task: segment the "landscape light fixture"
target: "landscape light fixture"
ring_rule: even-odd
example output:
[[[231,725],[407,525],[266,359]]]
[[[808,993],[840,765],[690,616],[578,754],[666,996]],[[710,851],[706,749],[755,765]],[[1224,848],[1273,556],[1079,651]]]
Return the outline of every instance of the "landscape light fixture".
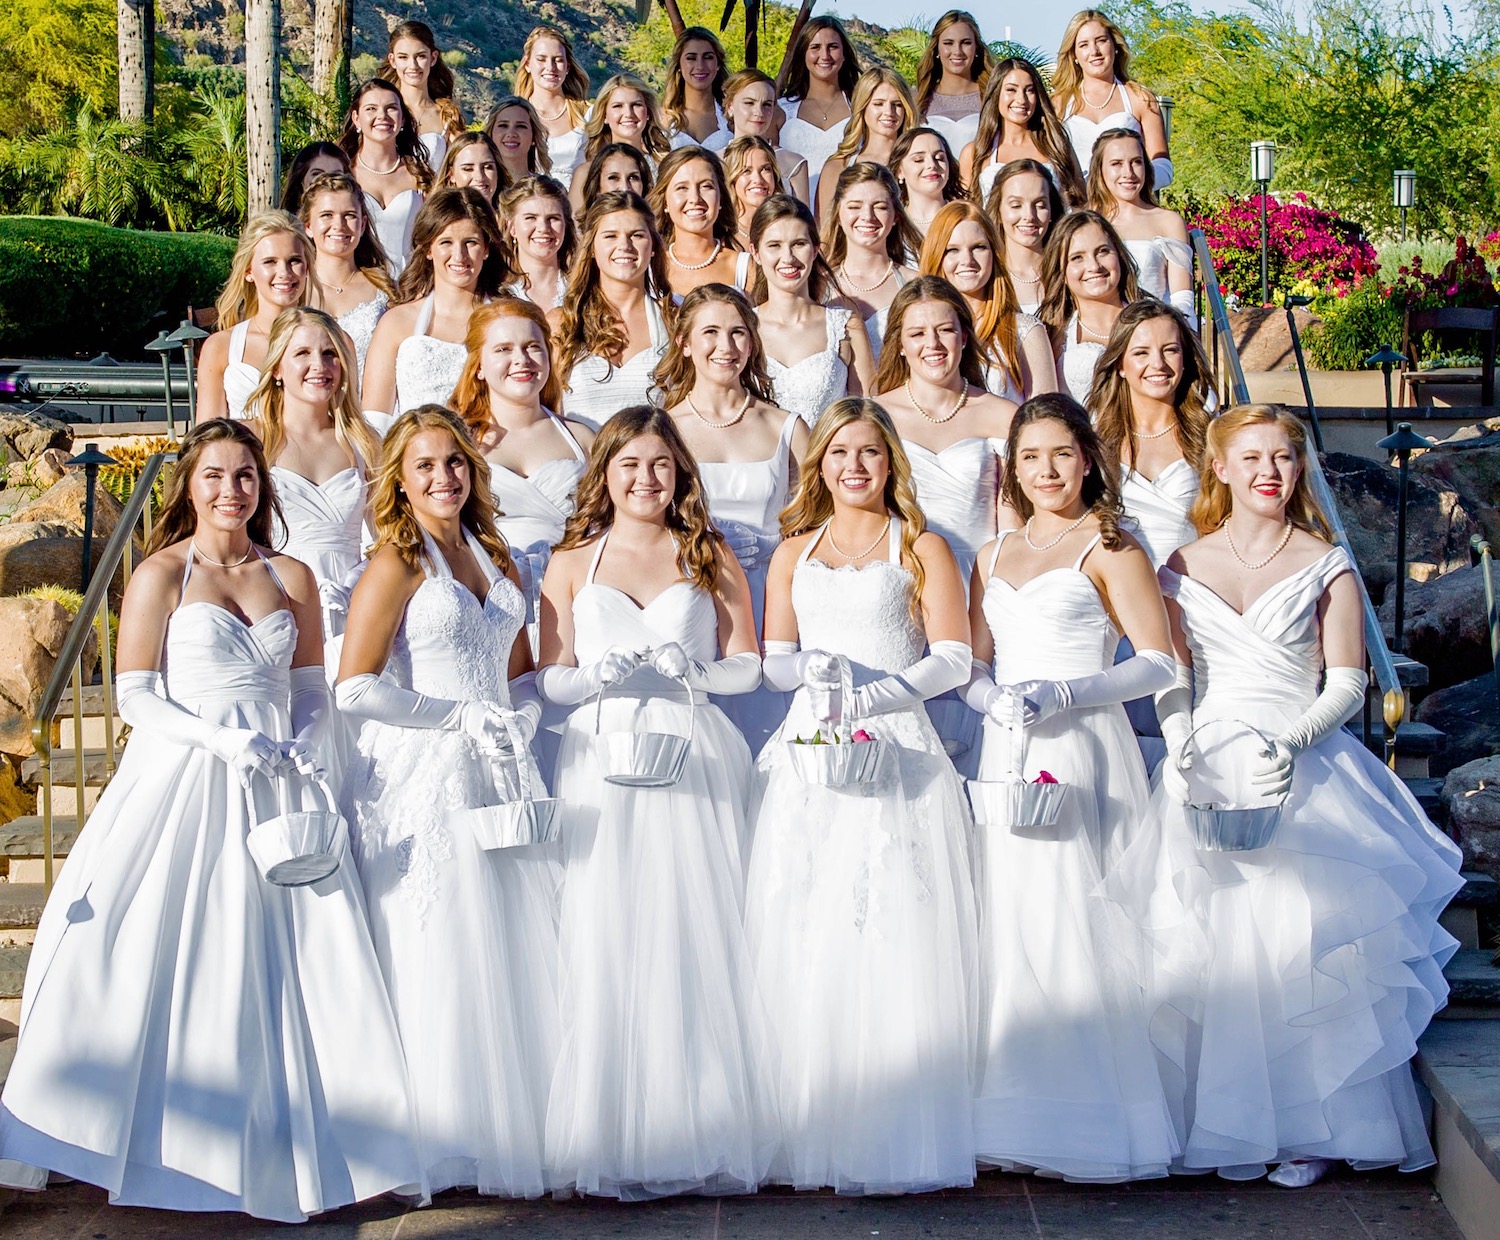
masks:
[[[1415,206],[1415,192],[1416,172],[1412,169],[1395,169],[1393,175],[1393,205],[1400,211],[1401,241],[1405,241],[1407,237],[1407,212]]]
[[[1260,188],[1260,224],[1261,244],[1260,248],[1261,306],[1269,304],[1268,269],[1268,236],[1267,203],[1270,182],[1273,180],[1276,148],[1273,142],[1262,140],[1251,143],[1251,178]]]

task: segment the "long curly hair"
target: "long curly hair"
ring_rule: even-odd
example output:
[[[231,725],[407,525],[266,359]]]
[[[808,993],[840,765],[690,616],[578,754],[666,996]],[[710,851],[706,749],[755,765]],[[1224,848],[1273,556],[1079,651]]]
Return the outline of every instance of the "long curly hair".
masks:
[[[1075,110],[1081,96],[1083,72],[1074,54],[1074,47],[1079,33],[1083,27],[1091,22],[1097,22],[1103,27],[1114,45],[1114,76],[1119,82],[1129,84],[1131,80],[1129,73],[1130,52],[1123,31],[1101,11],[1089,7],[1076,13],[1065,28],[1056,59],[1056,67],[1052,75],[1052,100],[1058,111],[1065,117]]]
[[[563,221],[563,235],[557,254],[559,268],[565,275],[570,271],[577,249],[578,237],[566,188],[558,181],[548,176],[537,175],[526,178],[502,190],[499,197],[498,214],[504,228],[512,237],[511,250],[515,250],[514,233],[514,221],[521,205],[530,198],[544,198],[554,201],[560,208]],[[517,278],[525,279],[523,273]]]
[[[1309,451],[1307,430],[1302,421],[1280,405],[1252,404],[1232,407],[1210,421],[1206,433],[1201,471],[1200,492],[1188,516],[1202,537],[1223,526],[1232,512],[1232,497],[1229,486],[1218,479],[1213,470],[1213,461],[1227,458],[1233,439],[1240,431],[1253,426],[1274,425],[1286,434],[1297,457],[1299,471],[1285,510],[1287,519],[1297,528],[1330,542],[1333,536],[1329,520],[1312,494],[1307,472]]]
[[[595,437],[585,472],[577,487],[574,513],[567,522],[556,550],[566,550],[589,544],[606,534],[614,523],[615,511],[608,489],[607,467],[630,442],[644,435],[656,435],[664,441],[673,459],[676,475],[673,498],[665,515],[665,524],[675,538],[682,575],[700,589],[711,592],[718,582],[719,550],[723,540],[711,522],[697,464],[670,415],[655,405],[636,405],[620,410],[604,424]]]
[[[851,114],[842,139],[831,157],[849,160],[857,159],[868,143],[870,132],[864,113],[876,90],[882,86],[888,86],[896,92],[902,105],[905,118],[900,135],[919,125],[918,112],[905,79],[893,70],[879,65],[865,70],[856,83],[850,104]]]
[[[722,107],[724,96],[724,88],[729,75],[725,50],[720,40],[713,32],[702,26],[690,26],[683,30],[674,43],[667,65],[667,72],[661,100],[662,112],[670,127],[679,132],[686,132],[685,115],[686,81],[680,60],[689,42],[701,42],[709,45],[718,58],[718,68],[710,87],[713,100]]]
[[[268,338],[266,358],[259,381],[246,403],[246,419],[253,421],[269,460],[276,460],[286,442],[284,422],[285,393],[282,381],[277,375],[295,331],[304,325],[321,329],[338,354],[342,375],[329,409],[338,443],[357,461],[370,470],[377,465],[381,449],[379,440],[362,415],[359,394],[359,375],[355,354],[346,334],[339,327],[336,319],[324,310],[307,307],[292,307],[278,314]]]
[[[1004,130],[1005,121],[1000,110],[1000,100],[1004,81],[1012,72],[1023,72],[1030,78],[1037,103],[1026,127],[1036,147],[1043,153],[1062,183],[1061,194],[1069,206],[1081,205],[1085,198],[1084,181],[1071,142],[1055,108],[1040,70],[1028,60],[1018,57],[1010,57],[996,63],[981,105],[974,149],[979,159],[974,171],[977,184],[977,173],[997,149]]]
[[[991,271],[983,289],[973,300],[978,304],[977,314],[972,306],[969,312],[974,315],[973,334],[979,350],[990,364],[1000,367],[1020,387],[1018,317],[1020,313],[1018,299],[1003,266],[1003,243],[990,217],[972,201],[950,202],[939,210],[929,227],[918,261],[918,268],[923,276],[943,276],[943,261],[954,231],[963,223],[972,223],[981,229],[992,254]]]
[[[510,295],[503,295],[475,309],[471,315],[465,341],[467,352],[466,360],[448,405],[458,414],[477,441],[480,433],[490,420],[489,387],[479,374],[486,335],[491,325],[506,318],[528,319],[539,332],[547,353],[548,374],[538,398],[544,410],[556,411],[560,406],[562,395],[562,376],[553,362],[553,347],[550,327],[544,312],[532,302]]]
[[[597,236],[604,220],[613,213],[631,212],[639,216],[648,232],[652,251],[645,278],[645,295],[655,300],[668,322],[671,318],[670,287],[667,280],[664,245],[657,231],[652,213],[644,199],[629,191],[608,191],[592,201],[584,215],[579,242],[579,257],[565,293],[557,336],[557,368],[566,377],[578,361],[589,355],[599,355],[613,366],[629,340],[623,321],[602,290],[599,267],[594,254]]]
[[[937,138],[946,156],[948,171],[947,178],[942,191],[942,200],[944,204],[969,198],[962,183],[957,160],[946,138],[938,131],[926,126],[920,126],[906,131],[894,144],[889,165],[897,180],[903,204],[909,204],[910,196],[907,186],[900,178],[899,169],[917,139],[928,136]]]
[[[306,272],[298,304],[305,305],[321,300],[321,287],[315,271],[315,250],[299,219],[284,211],[267,209],[252,215],[245,225],[232,258],[229,276],[216,302],[219,330],[225,330],[244,320],[253,319],[259,309],[258,291],[248,278],[256,247],[265,239],[282,234],[290,235],[301,246]]]
[[[526,39],[513,83],[515,95],[530,99],[537,85],[526,65],[538,42],[545,37],[557,42],[563,50],[568,65],[561,92],[565,98],[572,128],[581,125],[588,113],[588,101],[590,90],[588,74],[578,61],[568,35],[555,25],[543,23],[533,28]]]
[[[1085,209],[1068,214],[1051,229],[1041,264],[1041,277],[1045,295],[1038,316],[1051,332],[1055,348],[1059,345],[1077,306],[1066,280],[1069,247],[1074,237],[1084,228],[1092,225],[1100,228],[1116,252],[1119,268],[1118,290],[1122,305],[1128,305],[1140,297],[1136,265],[1134,260],[1110,222],[1097,212]]]
[[[910,378],[910,367],[902,348],[902,331],[905,314],[915,305],[925,302],[937,302],[947,305],[957,317],[964,339],[960,357],[959,372],[964,380],[982,392],[986,388],[983,356],[967,301],[947,279],[936,275],[921,275],[909,281],[899,289],[891,304],[874,380],[875,394],[882,394],[903,385]]]
[[[815,249],[806,292],[811,301],[821,304],[837,293],[837,283],[830,265],[823,256],[816,222],[810,207],[789,194],[776,194],[762,203],[752,218],[750,230],[751,249],[758,249],[766,233],[774,223],[793,218],[803,225]],[[758,261],[755,265],[750,295],[751,301],[758,306],[766,300],[768,289],[763,268]]]
[[[922,238],[902,207],[900,190],[890,169],[884,165],[868,161],[854,161],[839,173],[829,216],[822,239],[822,246],[831,268],[836,269],[845,261],[848,251],[847,236],[839,221],[839,209],[843,200],[855,186],[872,182],[880,184],[888,194],[895,217],[885,244],[888,257],[898,266],[904,263],[907,255],[920,252]]]
[[[1147,153],[1144,140],[1136,130],[1116,127],[1101,133],[1093,146],[1088,177],[1088,207],[1109,219],[1113,219],[1118,210],[1118,201],[1104,183],[1103,170],[1106,148],[1112,141],[1127,140],[1135,142],[1141,151],[1143,169],[1141,186],[1137,196],[1140,202],[1151,207],[1159,206],[1155,191],[1155,176],[1152,162]]]
[[[1176,328],[1182,350],[1183,371],[1173,395],[1175,418],[1175,440],[1184,457],[1196,469],[1201,469],[1209,416],[1206,403],[1212,390],[1211,365],[1197,336],[1177,310],[1153,297],[1144,297],[1125,307],[1116,322],[1102,355],[1096,364],[1088,403],[1099,435],[1111,457],[1133,468],[1137,458],[1136,423],[1132,397],[1123,373],[1123,361],[1138,327],[1153,321],[1170,321]]]
[[[245,525],[251,541],[256,546],[272,548],[275,524],[285,525],[279,501],[276,497],[264,446],[248,423],[225,418],[202,421],[184,436],[180,443],[177,461],[167,480],[161,510],[146,546],[147,556],[194,535],[197,527],[197,516],[191,494],[191,482],[203,452],[209,444],[227,442],[244,446],[252,456],[259,482],[258,503]]]
[[[927,527],[924,514],[917,500],[910,463],[898,433],[885,410],[875,401],[865,397],[846,396],[828,406],[813,425],[808,449],[799,464],[797,484],[791,499],[778,516],[783,539],[817,529],[834,517],[834,499],[822,474],[822,464],[833,438],[846,426],[856,422],[868,422],[878,430],[887,453],[888,475],[883,492],[885,510],[901,519],[902,562],[913,575],[913,589],[910,604],[913,615],[919,614],[925,575],[914,544]]]
[[[699,310],[710,304],[726,305],[734,309],[749,333],[750,353],[740,377],[742,388],[757,399],[774,404],[772,383],[754,309],[743,293],[725,284],[710,283],[697,287],[688,293],[677,311],[675,328],[665,354],[653,373],[653,380],[662,393],[662,405],[669,409],[683,402],[692,391],[696,381],[696,369],[686,345]]]
[[[529,175],[551,175],[553,168],[548,143],[549,135],[534,107],[529,100],[518,95],[512,95],[500,99],[491,110],[482,128],[483,133],[493,139],[493,128],[500,114],[510,108],[519,108],[527,114],[532,131],[532,142],[527,154],[527,169]],[[500,166],[503,179],[509,179],[502,162]]]
[[[488,461],[478,450],[460,418],[450,410],[437,404],[424,404],[405,412],[394,422],[384,439],[382,462],[370,485],[370,509],[375,537],[371,555],[385,546],[393,546],[403,562],[414,570],[420,568],[425,551],[423,529],[412,508],[402,482],[407,451],[413,439],[424,430],[448,431],[469,466],[470,490],[460,512],[461,524],[474,535],[502,575],[510,572],[511,558],[507,544],[498,531],[490,484],[491,471]]]
[[[434,180],[434,189],[458,188],[453,182],[456,164],[461,153],[473,146],[481,146],[486,149],[495,163],[497,172],[495,198],[490,205],[498,211],[498,196],[507,183],[507,175],[497,146],[488,133],[481,131],[466,131],[451,141]]]
[[[726,183],[723,165],[715,154],[700,146],[688,145],[673,150],[659,163],[655,185],[647,198],[655,217],[658,231],[664,244],[672,244],[675,234],[675,226],[668,209],[667,196],[671,181],[681,169],[692,163],[701,162],[711,170],[719,200],[718,209],[712,223],[712,237],[727,249],[737,249],[738,214]]]
[[[847,97],[851,97],[861,73],[858,55],[842,23],[835,17],[825,14],[812,17],[804,24],[797,40],[786,53],[787,72],[784,97],[795,102],[805,97],[809,88],[811,75],[806,62],[808,48],[814,36],[820,32],[829,31],[837,34],[842,43],[843,57],[837,82],[839,90]]]
[[[968,26],[975,38],[975,55],[969,71],[971,80],[975,82],[980,92],[984,92],[995,68],[995,55],[983,39],[976,19],[967,11],[952,9],[942,15],[933,27],[917,69],[915,95],[920,114],[925,116],[943,75],[939,46],[941,38],[952,27],[962,24]]]
[[[608,142],[589,158],[585,173],[583,199],[585,204],[591,203],[602,193],[609,192],[602,185],[604,164],[612,157],[618,155],[632,160],[637,166],[641,179],[641,197],[650,196],[654,184],[655,174],[652,160],[646,153],[635,147],[623,142]]]
[[[317,209],[317,200],[327,194],[348,194],[356,207],[361,218],[361,234],[353,255],[355,266],[374,286],[389,297],[393,297],[397,288],[390,274],[389,259],[377,234],[370,224],[361,188],[351,174],[340,173],[318,175],[307,184],[301,197],[299,218],[306,229]]]
[[[391,82],[377,76],[365,82],[354,93],[338,145],[352,162],[358,159],[362,138],[355,122],[363,96],[376,90],[393,93],[400,105],[402,122],[396,137],[397,157],[416,183],[418,190],[424,194],[431,189],[434,175],[425,146],[421,143],[415,120],[396,86]]]
[[[319,140],[307,144],[298,151],[284,177],[279,207],[292,215],[299,215],[303,197],[307,189],[308,170],[315,160],[328,158],[337,160],[342,165],[342,171],[352,176],[353,165],[349,155],[340,147],[331,141]]]
[[[642,134],[641,150],[652,160],[661,160],[671,149],[670,137],[664,124],[657,96],[646,83],[636,76],[622,73],[610,77],[601,86],[585,125],[585,138],[581,155],[583,160],[590,162],[602,147],[616,140],[611,132],[607,116],[607,108],[611,96],[616,90],[627,89],[637,92],[646,101],[648,120]]]
[[[1015,465],[1022,435],[1027,427],[1045,420],[1059,421],[1067,428],[1089,468],[1082,481],[1081,500],[1099,520],[1102,544],[1111,551],[1121,545],[1119,524],[1122,513],[1118,457],[1111,459],[1082,405],[1066,394],[1051,393],[1031,398],[1020,406],[1012,421],[1007,439],[1006,465],[1001,486],[1003,499],[1024,520],[1030,520],[1036,508],[1022,488]]]
[[[414,19],[398,23],[390,32],[386,57],[375,72],[379,79],[399,85],[399,79],[390,58],[394,55],[396,44],[403,39],[414,40],[424,45],[432,53],[427,82],[427,93],[437,107],[443,121],[445,137],[451,139],[464,131],[465,121],[454,97],[455,81],[451,70],[444,61],[432,30],[426,23]]]
[[[487,250],[473,292],[480,299],[497,296],[503,288],[512,265],[509,244],[499,226],[494,210],[478,191],[470,187],[456,188],[449,187],[437,190],[422,204],[413,225],[411,255],[399,281],[399,302],[404,303],[418,300],[434,290],[435,278],[431,247],[449,226],[466,221],[476,225],[485,242]]]

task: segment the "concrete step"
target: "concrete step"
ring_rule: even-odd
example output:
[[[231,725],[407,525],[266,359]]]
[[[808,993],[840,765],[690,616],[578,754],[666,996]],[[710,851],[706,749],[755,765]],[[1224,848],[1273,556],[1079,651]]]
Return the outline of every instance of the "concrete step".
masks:
[[[106,784],[110,774],[106,760],[106,752],[102,747],[86,748],[83,753],[85,786],[102,787]],[[51,757],[51,776],[54,786],[62,784],[76,785],[77,762],[75,752],[71,747],[55,749]],[[34,756],[25,760],[22,765],[22,775],[25,780],[35,782],[40,779],[41,761],[39,757]],[[119,757],[117,753],[113,762],[117,769]]]
[[[35,929],[38,924],[45,901],[43,883],[0,882],[0,930],[22,930]]]
[[[1485,948],[1465,947],[1456,952],[1443,971],[1450,988],[1448,1007],[1438,1016],[1448,1020],[1491,1019],[1500,1020],[1500,968],[1493,963],[1493,950]]]
[[[30,945],[9,945],[0,947],[0,999],[20,998],[31,949]]]
[[[1438,777],[1418,777],[1405,780],[1406,785],[1422,808],[1434,822],[1440,825],[1446,820],[1446,804],[1442,799],[1441,794],[1443,779]]]
[[[1434,1098],[1433,1138],[1437,1159],[1434,1186],[1468,1240],[1490,1239],[1500,1233],[1495,1221],[1500,1218],[1500,1078],[1494,1067],[1500,1060],[1500,1020],[1443,1020],[1434,1022],[1423,1035],[1413,1067]]]
[[[1465,884],[1440,916],[1440,924],[1459,941],[1462,948],[1476,950],[1483,948],[1492,943],[1496,909],[1500,907],[1500,885],[1488,875],[1475,872],[1461,874]]]
[[[0,856],[12,858],[40,858],[44,856],[44,821],[39,815],[27,815],[0,826]],[[68,855],[78,834],[78,825],[75,816],[53,814],[53,855],[60,857]]]

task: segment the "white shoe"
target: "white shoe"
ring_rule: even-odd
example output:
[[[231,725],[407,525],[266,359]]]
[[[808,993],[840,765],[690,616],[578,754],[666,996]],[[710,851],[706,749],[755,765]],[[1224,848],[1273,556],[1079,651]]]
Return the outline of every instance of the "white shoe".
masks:
[[[1313,1185],[1326,1176],[1331,1166],[1331,1161],[1323,1159],[1300,1159],[1283,1162],[1267,1176],[1269,1181],[1285,1188],[1303,1188]]]

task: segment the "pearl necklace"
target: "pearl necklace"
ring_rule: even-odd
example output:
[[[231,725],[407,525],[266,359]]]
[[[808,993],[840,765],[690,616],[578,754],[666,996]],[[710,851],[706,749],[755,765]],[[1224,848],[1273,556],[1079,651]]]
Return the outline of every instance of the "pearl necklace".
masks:
[[[892,519],[889,515],[880,532],[870,545],[862,551],[854,554],[847,553],[838,545],[833,532],[831,520],[827,528],[828,541],[835,551],[847,562],[851,563],[865,558],[871,554],[886,536],[891,525]]]
[[[1132,434],[1135,438],[1145,440],[1155,440],[1163,437],[1171,433],[1177,429],[1175,422],[1160,431],[1152,433],[1146,433],[1132,430]]]
[[[1080,331],[1098,341],[1107,342],[1110,338],[1109,333],[1101,334],[1088,326],[1079,315],[1077,321]]]
[[[562,107],[553,116],[546,116],[537,111],[538,118],[546,124],[550,124],[562,118],[568,111],[568,103],[565,97]],[[535,111],[535,103],[532,104]]]
[[[241,566],[248,561],[254,550],[253,543],[239,560],[232,562],[221,562],[207,556],[196,545],[195,541],[190,540],[190,550],[199,559],[215,566],[227,569]]]
[[[697,271],[705,269],[716,261],[723,249],[723,243],[716,240],[712,251],[708,259],[698,264],[688,264],[681,261],[675,253],[675,243],[669,243],[667,249],[672,262],[677,267],[686,271]]]
[[[1024,541],[1034,551],[1046,551],[1057,545],[1069,534],[1081,526],[1092,513],[1086,511],[1082,516],[1064,529],[1054,539],[1040,546],[1033,542],[1030,535],[1030,531],[1034,517],[1028,519],[1023,530]]]
[[[879,280],[869,286],[861,286],[855,283],[848,275],[846,264],[841,264],[838,270],[842,275],[847,287],[856,292],[863,293],[873,292],[883,286],[892,276],[894,272],[894,261],[890,260],[884,273]]]
[[[917,401],[912,393],[909,378],[904,385],[904,390],[907,397],[916,411],[925,419],[934,424],[943,424],[952,420],[965,406],[969,398],[970,390],[970,385],[965,381],[962,392],[955,406],[947,415],[940,417],[932,415]]]
[[[1032,286],[1038,285],[1042,283],[1042,277],[1039,276],[1034,278],[1021,277],[1013,272],[1007,273],[1013,284],[1024,284]]]
[[[398,152],[396,161],[390,168],[382,170],[372,166],[364,159],[361,152],[355,156],[357,163],[370,173],[380,176],[392,175],[402,167],[402,160]]]
[[[1286,523],[1284,533],[1271,553],[1264,559],[1256,563],[1249,563],[1241,556],[1236,547],[1226,521],[1222,528],[1232,554],[1242,567],[1249,571],[1254,571],[1263,568],[1276,558],[1289,542],[1294,528],[1290,522]]]
[[[1102,111],[1109,103],[1119,86],[1118,79],[1114,79],[1104,101],[1096,105],[1089,100],[1081,82],[1079,86],[1079,94],[1087,106],[1096,110]]]
[[[753,400],[753,394],[747,391],[744,402],[736,413],[726,421],[720,422],[713,421],[704,415],[697,407],[689,393],[684,400],[690,411],[701,421],[714,429],[724,429],[734,425],[740,421],[748,410]]]

